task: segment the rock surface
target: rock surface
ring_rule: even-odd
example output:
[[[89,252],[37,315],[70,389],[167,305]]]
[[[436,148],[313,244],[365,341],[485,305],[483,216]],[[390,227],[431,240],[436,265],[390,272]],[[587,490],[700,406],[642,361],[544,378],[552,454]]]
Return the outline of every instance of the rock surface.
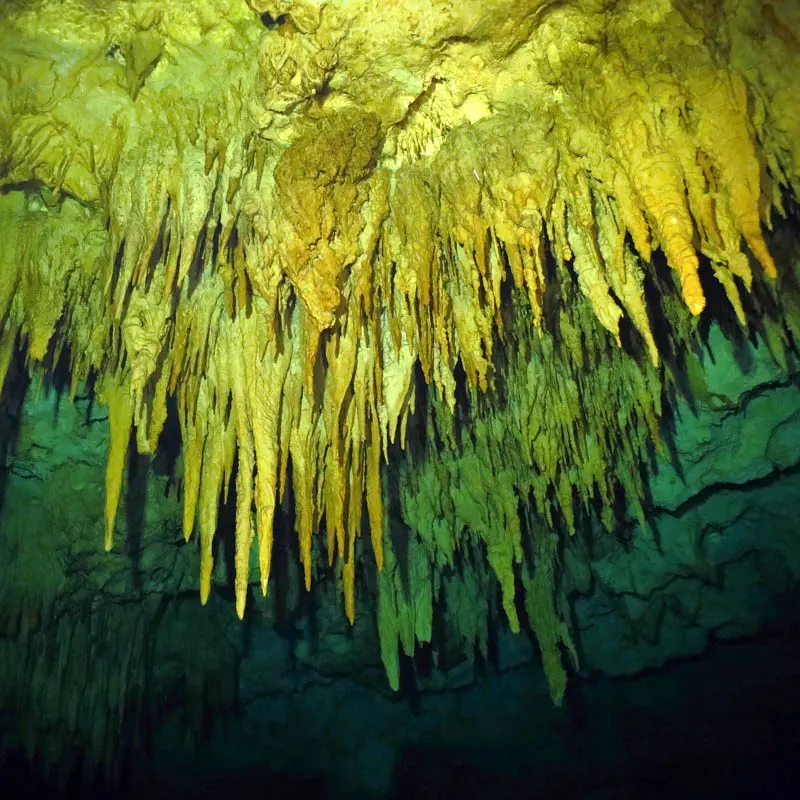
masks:
[[[300,569],[286,561],[280,569],[297,575],[259,601],[244,625],[235,619],[232,600],[220,578],[208,608],[202,609],[197,594],[197,547],[182,541],[176,479],[135,459],[129,465],[122,526],[112,553],[102,553],[103,493],[107,423],[84,398],[72,406],[45,389],[23,405],[5,467],[0,544],[4,575],[0,597],[5,630],[0,640],[0,694],[17,697],[18,727],[6,744],[48,741],[53,753],[95,748],[98,760],[104,752],[96,721],[106,715],[107,735],[138,720],[128,706],[133,696],[160,709],[154,716],[157,769],[177,786],[199,785],[234,769],[269,769],[324,775],[343,792],[385,797],[416,747],[472,748],[511,736],[538,748],[552,746],[524,727],[533,715],[552,736],[562,713],[551,707],[533,640],[498,629],[490,660],[436,666],[418,655],[416,682],[406,659],[400,698],[387,689],[369,600],[352,628],[343,619],[334,585],[322,580],[311,598],[298,593]],[[671,451],[677,460],[659,459],[644,531],[634,523],[614,537],[599,530],[572,538],[564,553],[564,577],[583,674],[630,675],[706,651],[711,642],[753,635],[768,624],[791,625],[800,574],[800,536],[793,513],[800,502],[800,395],[796,375],[773,364],[763,347],[745,345],[748,365],[714,329],[703,368],[711,402],[678,406]],[[213,735],[202,751],[203,769],[182,743],[187,728],[213,723]],[[81,670],[59,672],[82,646],[94,654]],[[70,620],[71,638],[53,620],[53,609]],[[83,717],[73,705],[78,695],[93,711]],[[48,655],[47,642],[61,641],[62,656]],[[123,701],[106,701],[109,685],[122,692]],[[23,664],[33,664],[34,680],[24,681]],[[225,714],[236,706],[242,714],[225,723]],[[103,638],[119,649],[116,653],[101,649]],[[147,660],[137,658],[136,647],[150,653]],[[148,696],[136,693],[146,683]]]

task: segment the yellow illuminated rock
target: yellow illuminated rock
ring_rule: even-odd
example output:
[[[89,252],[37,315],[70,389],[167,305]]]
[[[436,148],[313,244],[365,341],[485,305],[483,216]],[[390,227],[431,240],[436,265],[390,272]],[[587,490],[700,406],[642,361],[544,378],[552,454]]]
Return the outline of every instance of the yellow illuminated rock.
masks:
[[[434,598],[447,596],[459,638],[480,648],[491,596],[485,575],[496,581],[510,626],[518,630],[514,571],[521,568],[528,616],[541,644],[556,700],[564,694],[559,647],[572,647],[556,601],[553,538],[533,533],[516,506],[530,503],[542,525],[570,532],[594,502],[611,528],[616,491],[640,514],[644,493],[640,466],[657,434],[663,393],[675,385],[670,366],[689,346],[691,319],[708,309],[708,280],[718,280],[742,327],[782,275],[763,234],[800,186],[800,53],[797,15],[769,1],[723,0],[711,9],[687,0],[465,0],[461,3],[363,0],[10,0],[0,9],[0,380],[18,349],[31,371],[51,371],[66,356],[73,388],[92,377],[110,414],[106,547],[110,549],[131,432],[140,453],[154,453],[174,398],[183,442],[184,534],[199,530],[201,598],[212,592],[218,504],[236,477],[235,590],[237,614],[244,615],[255,538],[261,590],[268,591],[275,513],[291,479],[295,526],[307,589],[313,574],[313,537],[325,531],[328,559],[341,577],[347,616],[353,620],[367,525],[378,578],[381,647],[391,684],[398,686],[397,647],[430,640]],[[405,583],[390,537],[387,459],[398,453],[392,474],[409,542]],[[454,565],[456,552],[472,594],[438,571]],[[410,424],[425,443],[405,457]]]

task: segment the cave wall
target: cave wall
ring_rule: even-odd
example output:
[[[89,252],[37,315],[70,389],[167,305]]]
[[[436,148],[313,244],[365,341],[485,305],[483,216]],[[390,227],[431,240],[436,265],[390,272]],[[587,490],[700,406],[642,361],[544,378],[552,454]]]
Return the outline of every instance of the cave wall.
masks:
[[[565,557],[567,579],[574,588],[574,619],[586,663],[611,675],[630,674],[664,664],[668,659],[703,653],[711,639],[752,635],[769,619],[785,612],[784,599],[800,578],[800,535],[794,515],[800,489],[800,399],[797,364],[777,365],[762,340],[733,342],[712,327],[702,353],[703,390],[676,405],[674,431],[664,454],[655,462],[649,483],[651,504],[644,529],[633,522],[616,537],[593,536],[589,546],[567,547]]]

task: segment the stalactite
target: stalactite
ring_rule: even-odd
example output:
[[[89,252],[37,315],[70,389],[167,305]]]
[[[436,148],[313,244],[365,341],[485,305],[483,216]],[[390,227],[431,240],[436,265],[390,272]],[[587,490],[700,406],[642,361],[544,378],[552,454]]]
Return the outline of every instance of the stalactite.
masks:
[[[325,525],[328,561],[342,578],[346,616],[354,622],[361,529],[367,524],[378,576],[382,652],[392,686],[399,684],[397,647],[431,640],[431,612],[441,588],[465,612],[458,636],[484,648],[489,586],[496,579],[508,625],[520,627],[513,593],[527,543],[517,505],[529,507],[554,530],[572,533],[596,501],[609,528],[618,491],[640,515],[645,495],[640,466],[658,437],[662,400],[674,362],[689,349],[693,317],[710,311],[703,283],[706,258],[741,325],[751,325],[782,266],[770,253],[762,231],[798,184],[800,124],[784,64],[799,66],[793,42],[777,37],[755,1],[746,20],[731,2],[722,4],[728,46],[717,51],[669,4],[646,16],[635,2],[599,14],[589,0],[554,5],[545,24],[521,2],[485,12],[472,0],[457,14],[432,6],[410,27],[428,32],[411,48],[404,4],[332,3],[338,13],[322,14],[301,2],[292,12],[292,37],[265,30],[247,4],[231,0],[147,11],[116,2],[102,11],[81,0],[50,6],[37,0],[0,11],[0,379],[17,347],[25,351],[30,372],[49,372],[68,353],[72,390],[94,376],[110,417],[105,546],[110,549],[131,434],[140,453],[155,452],[174,398],[182,436],[183,536],[199,531],[201,600],[206,603],[214,590],[216,517],[236,475],[234,582],[237,614],[244,617],[255,541],[262,593],[269,588],[276,507],[292,481],[296,532],[306,589],[314,572],[313,539]],[[387,533],[387,461],[395,453],[411,584],[403,587]],[[556,698],[564,692],[552,652],[568,643],[549,605],[540,636]],[[457,556],[472,558],[460,576],[481,590],[474,599],[437,573]],[[547,605],[538,568],[522,573],[533,618]],[[417,425],[428,432],[421,463],[404,451]],[[754,31],[782,55],[758,60],[752,54]],[[660,249],[677,281],[681,304],[655,263]],[[370,25],[377,20],[391,35],[378,54]],[[478,46],[474,32],[494,43],[491,57]],[[417,420],[417,400],[424,395],[427,419]]]

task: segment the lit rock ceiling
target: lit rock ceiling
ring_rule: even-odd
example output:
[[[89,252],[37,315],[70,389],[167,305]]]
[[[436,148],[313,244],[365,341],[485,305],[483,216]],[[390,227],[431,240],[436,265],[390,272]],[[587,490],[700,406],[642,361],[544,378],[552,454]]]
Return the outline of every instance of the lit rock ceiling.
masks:
[[[68,368],[73,389],[90,380],[110,414],[105,547],[111,549],[128,445],[154,453],[174,398],[183,441],[184,536],[199,530],[201,599],[212,591],[219,496],[236,502],[236,609],[242,617],[252,574],[268,589],[275,506],[291,488],[299,552],[309,586],[321,545],[340,576],[347,616],[354,619],[357,565],[377,568],[382,648],[390,681],[397,686],[397,645],[430,640],[433,601],[444,589],[450,610],[472,605],[459,630],[466,644],[482,641],[479,565],[487,562],[512,629],[519,629],[514,583],[519,581],[557,699],[564,692],[559,647],[572,645],[555,597],[557,535],[594,507],[613,529],[615,496],[641,515],[647,447],[659,445],[659,418],[712,286],[727,298],[715,311],[757,331],[777,353],[789,346],[798,305],[782,287],[792,265],[775,263],[763,235],[797,194],[800,171],[800,8],[764,0],[466,0],[462,2],[202,0],[19,0],[0,7],[0,380],[18,352],[32,374]],[[387,504],[396,502],[407,529],[403,570],[398,567]],[[451,587],[441,575],[455,563],[463,581]],[[397,463],[390,490],[388,459]]]

